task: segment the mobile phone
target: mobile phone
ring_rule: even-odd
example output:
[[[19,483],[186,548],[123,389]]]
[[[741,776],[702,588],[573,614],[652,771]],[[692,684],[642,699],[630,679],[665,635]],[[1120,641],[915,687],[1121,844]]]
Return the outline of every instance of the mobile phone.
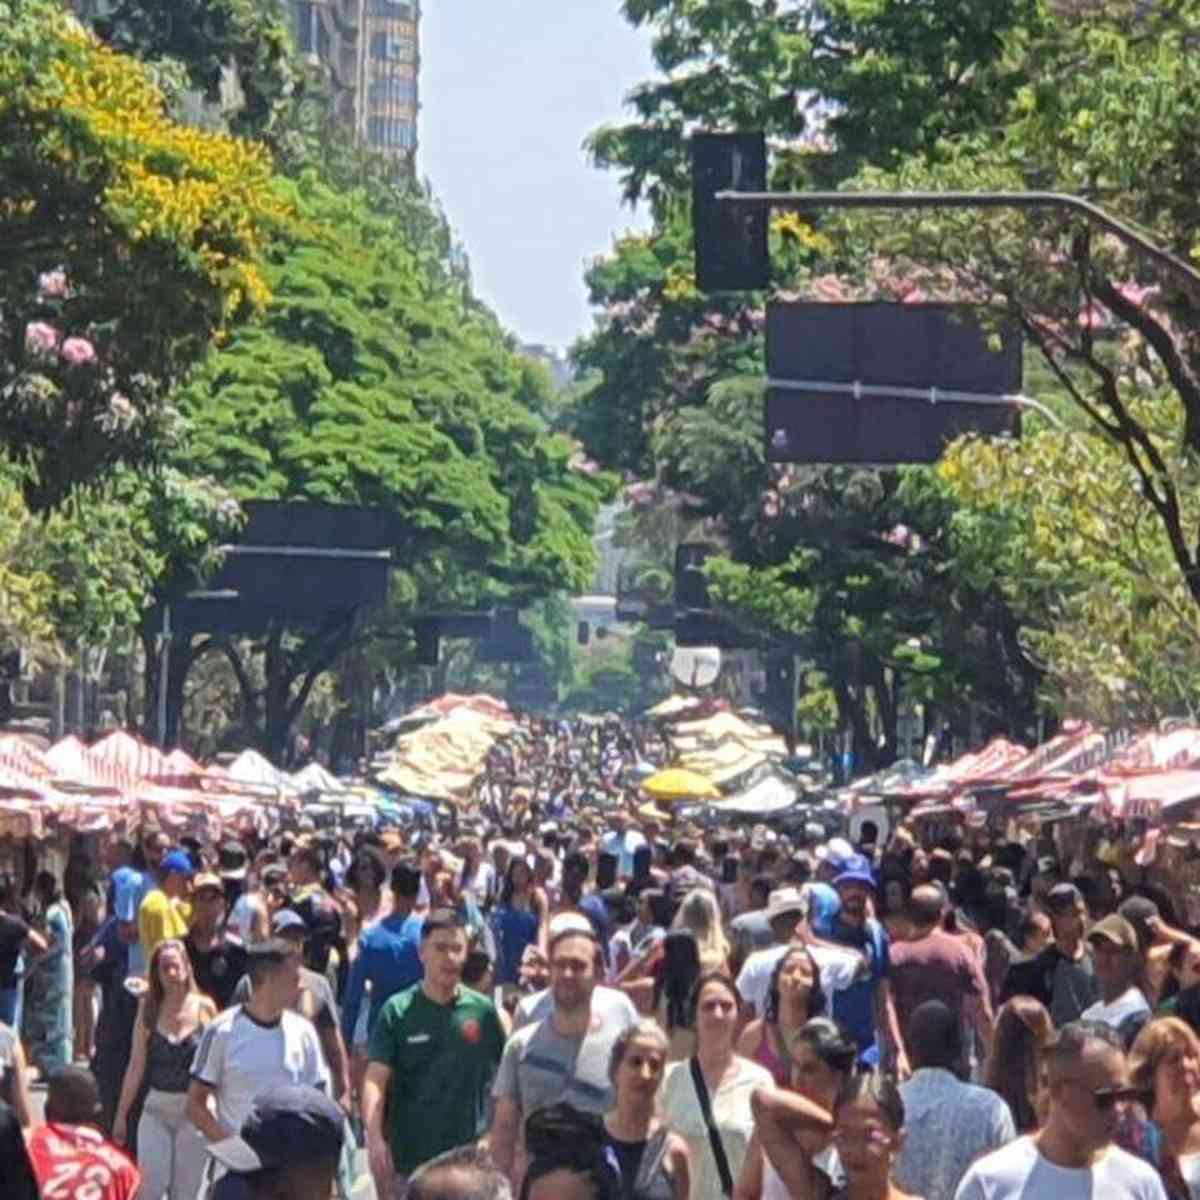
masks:
[[[618,871],[618,859],[615,855],[602,851],[598,856],[597,863],[597,889],[602,891],[613,886],[616,882]]]

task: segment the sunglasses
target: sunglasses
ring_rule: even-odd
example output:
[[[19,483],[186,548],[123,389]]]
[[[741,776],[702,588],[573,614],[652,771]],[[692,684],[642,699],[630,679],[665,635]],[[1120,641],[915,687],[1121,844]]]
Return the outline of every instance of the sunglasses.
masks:
[[[1143,1092],[1135,1088],[1128,1087],[1124,1088],[1105,1088],[1097,1089],[1091,1092],[1093,1102],[1098,1111],[1105,1112],[1110,1111],[1119,1103],[1130,1103],[1142,1100],[1144,1096]]]

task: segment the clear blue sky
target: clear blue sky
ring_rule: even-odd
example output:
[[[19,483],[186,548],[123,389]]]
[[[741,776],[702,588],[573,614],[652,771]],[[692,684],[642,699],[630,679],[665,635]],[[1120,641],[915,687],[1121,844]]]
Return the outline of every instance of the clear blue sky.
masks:
[[[614,235],[644,219],[621,205],[615,174],[591,168],[581,147],[585,136],[599,124],[624,117],[623,98],[633,84],[652,77],[647,37],[625,24],[615,0],[423,0],[419,172],[430,179],[470,257],[477,291],[521,340],[565,347],[592,325],[582,278],[585,261],[608,248]]]

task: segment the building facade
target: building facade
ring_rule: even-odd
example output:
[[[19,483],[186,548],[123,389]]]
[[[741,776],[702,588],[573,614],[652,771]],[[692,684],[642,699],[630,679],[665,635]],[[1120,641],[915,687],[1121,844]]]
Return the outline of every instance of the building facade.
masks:
[[[388,155],[413,162],[417,150],[420,10],[415,0],[288,0],[298,49],[329,74],[336,116],[358,139]]]

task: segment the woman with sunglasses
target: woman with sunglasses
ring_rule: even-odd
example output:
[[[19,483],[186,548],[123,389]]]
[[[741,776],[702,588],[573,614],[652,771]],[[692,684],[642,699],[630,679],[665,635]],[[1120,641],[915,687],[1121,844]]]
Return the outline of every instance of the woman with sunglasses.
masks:
[[[1139,1034],[1130,1052],[1130,1081],[1145,1095],[1150,1119],[1133,1137],[1118,1135],[1118,1142],[1157,1166],[1171,1200],[1200,1200],[1200,1040],[1188,1025],[1177,1018],[1166,1017],[1151,1021]]]
[[[769,1070],[778,1086],[785,1088],[793,1083],[793,1063],[789,1046],[808,1022],[824,1013],[826,1004],[818,970],[810,949],[798,944],[788,949],[778,962],[771,976],[764,1016],[749,1022],[739,1039],[737,1049],[739,1053]]]
[[[831,1144],[834,1122],[832,1114],[838,1095],[857,1063],[857,1046],[844,1030],[830,1019],[818,1017],[807,1022],[792,1039],[790,1049],[791,1075],[788,1088],[760,1089],[751,1100],[755,1119],[755,1131],[735,1193],[736,1200],[789,1200],[824,1197],[838,1173]]]

